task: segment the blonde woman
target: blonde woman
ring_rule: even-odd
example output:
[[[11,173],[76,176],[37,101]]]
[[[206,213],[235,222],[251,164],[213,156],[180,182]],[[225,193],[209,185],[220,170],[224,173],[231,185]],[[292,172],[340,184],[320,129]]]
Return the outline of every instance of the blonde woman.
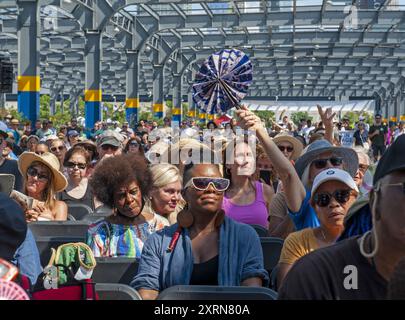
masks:
[[[59,161],[53,153],[46,152],[40,155],[32,152],[24,152],[20,157],[18,161],[19,169],[24,179],[24,193],[28,196],[36,200],[32,208],[28,208],[25,210],[27,221],[44,221],[61,220],[63,221],[67,219],[67,205],[62,201],[56,200],[56,193],[64,190],[67,185],[67,181],[63,174],[59,171]]]
[[[177,214],[183,207],[183,203],[184,201],[181,196],[182,180],[179,170],[176,166],[169,164],[156,164],[149,167],[151,175],[151,189],[148,200],[146,204],[150,212],[156,213],[168,219],[171,225],[172,224],[176,223]]]

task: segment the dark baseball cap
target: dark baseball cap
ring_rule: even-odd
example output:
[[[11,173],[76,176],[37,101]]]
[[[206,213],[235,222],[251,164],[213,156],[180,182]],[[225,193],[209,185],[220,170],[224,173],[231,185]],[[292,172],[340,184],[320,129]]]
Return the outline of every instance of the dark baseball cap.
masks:
[[[384,153],[378,163],[373,179],[373,183],[374,185],[381,179],[385,176],[395,171],[400,170],[405,170],[405,152],[402,150],[405,150],[405,135],[400,135],[393,143]]]

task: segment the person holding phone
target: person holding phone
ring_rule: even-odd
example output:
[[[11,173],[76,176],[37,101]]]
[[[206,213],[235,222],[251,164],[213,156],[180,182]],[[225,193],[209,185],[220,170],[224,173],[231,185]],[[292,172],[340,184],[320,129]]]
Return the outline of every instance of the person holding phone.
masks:
[[[24,194],[36,200],[32,208],[25,208],[27,221],[34,221],[43,220],[47,221],[56,220],[67,221],[67,205],[62,201],[56,200],[56,193],[63,191],[67,186],[67,181],[64,175],[59,171],[60,165],[58,160],[54,154],[47,152],[40,155],[30,152],[24,152],[20,157],[18,161],[19,170],[24,179]]]

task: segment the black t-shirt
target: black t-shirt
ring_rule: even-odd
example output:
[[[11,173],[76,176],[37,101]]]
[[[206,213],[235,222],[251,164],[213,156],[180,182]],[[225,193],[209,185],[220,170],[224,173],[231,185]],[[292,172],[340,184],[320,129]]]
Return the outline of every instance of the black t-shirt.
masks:
[[[369,300],[386,299],[387,287],[387,281],[381,277],[367,259],[361,255],[357,239],[360,237],[353,237],[326,248],[319,249],[303,257],[297,261],[287,275],[279,293],[279,300]],[[358,272],[353,272],[356,268]]]
[[[3,164],[0,165],[0,174],[13,174],[15,177],[15,182],[14,189],[20,192],[23,192],[22,187],[23,189],[23,179],[19,170],[18,169],[18,164],[16,160],[5,159],[3,163]]]
[[[384,145],[384,135],[388,133],[388,130],[386,126],[382,125],[372,125],[369,130],[369,134],[373,134],[376,131],[380,132],[379,133],[371,138],[372,143],[373,145],[377,145],[379,146]]]

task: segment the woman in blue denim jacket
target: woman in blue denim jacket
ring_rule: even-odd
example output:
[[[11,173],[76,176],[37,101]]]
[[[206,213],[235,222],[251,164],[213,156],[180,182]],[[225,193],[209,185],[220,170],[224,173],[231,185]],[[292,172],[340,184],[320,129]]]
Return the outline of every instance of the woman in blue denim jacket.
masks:
[[[259,238],[253,228],[247,225],[236,222],[226,217],[221,207],[224,192],[229,185],[229,180],[222,177],[218,166],[213,164],[191,164],[186,167],[184,173],[184,185],[183,196],[188,204],[184,210],[180,212],[177,218],[178,223],[154,234],[145,242],[137,274],[131,283],[132,287],[138,290],[143,299],[156,299],[160,291],[175,285],[263,286],[268,286],[268,272],[264,269],[262,249]]]

